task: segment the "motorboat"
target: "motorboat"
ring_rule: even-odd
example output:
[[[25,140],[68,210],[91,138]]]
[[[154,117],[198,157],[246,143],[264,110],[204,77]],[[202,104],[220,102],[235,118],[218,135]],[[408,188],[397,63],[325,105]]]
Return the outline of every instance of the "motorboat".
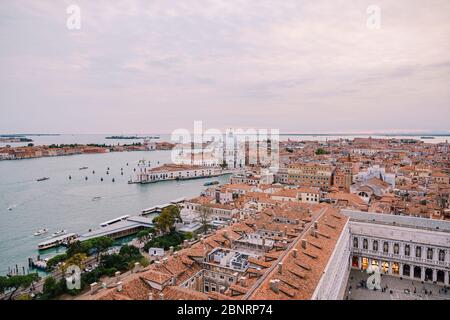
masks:
[[[82,167],[80,167],[79,170],[85,170],[89,168],[85,166],[84,166]]]
[[[39,182],[44,181],[46,180],[49,180],[51,178],[47,177],[43,177],[36,180]]]
[[[42,228],[44,229],[39,229],[38,231],[34,233],[34,236],[39,236],[44,234],[48,232],[48,229],[46,228]]]
[[[212,181],[204,183],[204,186],[208,186],[215,185],[219,184],[219,181]]]

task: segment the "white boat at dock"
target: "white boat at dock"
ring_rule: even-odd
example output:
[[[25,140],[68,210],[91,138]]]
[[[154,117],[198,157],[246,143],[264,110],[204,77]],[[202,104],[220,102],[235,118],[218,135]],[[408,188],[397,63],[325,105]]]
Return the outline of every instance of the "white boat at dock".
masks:
[[[39,236],[44,234],[48,232],[48,229],[44,228],[43,229],[39,229],[38,231],[34,233],[34,236]]]
[[[67,230],[61,230],[59,231],[58,231],[52,234],[52,237],[58,237],[67,233]]]
[[[78,235],[74,233],[71,233],[67,234],[52,238],[38,244],[38,249],[41,250],[45,250],[50,248],[59,246],[64,245],[66,246],[70,244],[76,239],[78,238]]]

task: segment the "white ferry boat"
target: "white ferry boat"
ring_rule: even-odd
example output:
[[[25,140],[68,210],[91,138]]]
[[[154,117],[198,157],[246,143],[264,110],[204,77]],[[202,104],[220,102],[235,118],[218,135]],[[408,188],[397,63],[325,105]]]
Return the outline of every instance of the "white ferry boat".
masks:
[[[71,234],[67,234],[57,237],[55,237],[45,241],[38,244],[38,249],[41,250],[45,250],[50,248],[59,246],[64,245],[68,245],[78,238],[78,235],[74,233],[69,233]]]

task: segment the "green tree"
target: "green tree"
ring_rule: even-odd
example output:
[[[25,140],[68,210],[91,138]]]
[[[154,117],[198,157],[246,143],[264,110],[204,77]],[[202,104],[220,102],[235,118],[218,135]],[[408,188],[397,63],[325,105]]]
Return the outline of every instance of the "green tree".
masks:
[[[163,209],[160,215],[154,218],[153,222],[155,223],[155,226],[157,230],[163,233],[171,232],[174,228],[174,224],[177,222],[182,222],[182,220],[180,214],[180,209],[176,206],[174,204]]]
[[[87,258],[87,255],[84,253],[78,253],[65,260],[65,263],[62,265],[61,270],[64,272],[66,272],[67,268],[73,265],[75,265],[82,269],[84,268],[84,262]]]
[[[0,292],[3,293],[10,290],[8,299],[11,300],[16,292],[20,289],[25,289],[31,286],[33,282],[39,281],[39,277],[37,273],[33,273],[26,275],[17,275],[9,277],[0,276]]]
[[[59,255],[57,255],[48,260],[47,265],[47,271],[49,271],[55,267],[58,263],[65,261],[68,257],[69,256],[65,253]]]
[[[328,154],[330,153],[322,148],[318,148],[315,153],[317,155],[323,155]]]
[[[97,258],[103,253],[113,246],[114,242],[111,238],[103,236],[104,237],[100,237],[96,238],[90,240],[91,248],[95,250],[97,253]]]
[[[57,282],[54,278],[50,276],[50,277],[46,278],[43,287],[43,292],[39,299],[41,299],[45,300],[49,299],[53,299],[59,296],[64,293],[66,288],[65,280],[64,277],[61,281]]]
[[[144,249],[146,252],[150,247],[164,248],[164,250],[168,250],[171,246],[176,247],[181,244],[184,240],[185,239],[185,235],[184,233],[176,232],[172,232],[155,238],[151,240],[145,244]]]

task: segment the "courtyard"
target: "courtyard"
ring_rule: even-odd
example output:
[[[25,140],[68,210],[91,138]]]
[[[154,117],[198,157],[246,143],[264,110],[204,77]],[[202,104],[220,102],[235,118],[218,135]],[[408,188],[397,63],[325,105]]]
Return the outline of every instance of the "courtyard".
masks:
[[[387,288],[384,290],[370,290],[365,287],[364,283],[369,276],[366,272],[352,269],[350,273],[345,296],[344,299],[355,300],[450,300],[450,288],[437,285],[430,282],[423,282],[414,280],[385,275],[381,275],[381,288]]]

